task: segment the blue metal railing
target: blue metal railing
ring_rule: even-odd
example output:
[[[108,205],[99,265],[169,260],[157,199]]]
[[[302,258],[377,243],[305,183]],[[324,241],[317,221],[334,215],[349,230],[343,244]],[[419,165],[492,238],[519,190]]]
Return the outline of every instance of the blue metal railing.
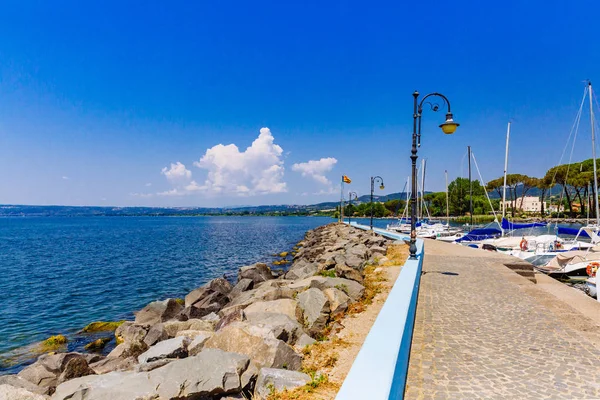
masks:
[[[352,400],[356,399],[383,400],[402,400],[404,396],[417,303],[424,252],[423,240],[417,239],[417,260],[407,260],[404,265],[387,299],[369,333],[346,378],[335,400]],[[409,239],[406,235],[389,232],[375,227],[374,232],[392,239],[405,241]],[[351,223],[358,228],[368,230],[368,226]]]

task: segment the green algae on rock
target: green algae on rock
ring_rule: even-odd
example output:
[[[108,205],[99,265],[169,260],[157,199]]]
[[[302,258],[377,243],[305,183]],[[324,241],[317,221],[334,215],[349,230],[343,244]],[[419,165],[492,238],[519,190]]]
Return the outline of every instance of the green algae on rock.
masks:
[[[108,343],[112,340],[112,337],[103,337],[105,338],[100,338],[89,343],[84,346],[84,349],[90,351],[99,351],[103,349],[106,345]]]
[[[67,338],[63,335],[54,335],[56,336],[52,336],[40,343],[39,350],[42,352],[47,352],[55,350],[66,344],[68,342]]]
[[[111,322],[99,321],[93,322],[89,324],[83,328],[82,333],[87,333],[115,331],[115,330],[126,321],[123,320],[121,321],[115,321]]]

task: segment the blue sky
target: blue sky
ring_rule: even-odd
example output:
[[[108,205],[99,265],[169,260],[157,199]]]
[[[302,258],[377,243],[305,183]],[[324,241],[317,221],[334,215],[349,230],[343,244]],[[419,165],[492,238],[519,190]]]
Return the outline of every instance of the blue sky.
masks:
[[[413,90],[442,92],[450,99],[455,118],[461,125],[454,136],[444,136],[437,127],[444,119],[443,113],[424,112],[421,156],[428,159],[426,190],[444,190],[444,169],[452,179],[466,173],[465,148],[471,144],[485,181],[502,175],[506,124],[513,119],[509,171],[539,176],[558,162],[581,101],[586,79],[597,80],[600,91],[600,54],[594,22],[600,5],[592,1],[530,1],[474,2],[469,1],[389,2],[312,1],[296,2],[255,1],[203,2],[56,2],[3,1],[0,26],[0,204],[213,206],[287,203],[306,204],[339,199],[339,180],[342,173],[352,177],[351,189],[367,195],[370,175],[382,175],[389,193],[401,190],[409,173]],[[572,161],[591,157],[589,118],[586,108]]]

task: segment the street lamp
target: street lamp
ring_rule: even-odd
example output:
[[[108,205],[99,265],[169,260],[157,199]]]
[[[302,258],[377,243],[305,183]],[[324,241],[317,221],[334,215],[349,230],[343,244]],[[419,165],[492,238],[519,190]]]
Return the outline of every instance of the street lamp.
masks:
[[[373,202],[374,186],[377,179],[380,183],[380,188],[382,191],[385,187],[383,181],[383,179],[379,176],[374,176],[376,177],[371,177],[371,192],[370,199],[371,205],[370,203],[371,208],[370,217],[370,230],[373,231]]]
[[[350,226],[351,222],[352,208],[351,210],[353,197],[354,195],[354,200],[358,200],[358,196],[356,192],[351,192],[353,191],[349,192],[349,205],[348,218],[348,222]]]
[[[449,101],[443,94],[435,92],[424,96],[418,103],[419,91],[413,92],[414,102],[413,123],[412,144],[411,154],[412,166],[411,215],[411,222],[410,245],[409,249],[410,253],[410,259],[416,259],[416,222],[417,184],[416,164],[417,158],[417,148],[420,147],[421,129],[421,124],[423,104],[428,104],[432,111],[436,112],[441,108],[439,104],[429,102],[425,103],[425,100],[431,97],[439,97],[442,101],[442,106],[447,106],[446,121],[439,126],[442,130],[444,134],[453,134],[459,125],[458,123],[454,122]]]

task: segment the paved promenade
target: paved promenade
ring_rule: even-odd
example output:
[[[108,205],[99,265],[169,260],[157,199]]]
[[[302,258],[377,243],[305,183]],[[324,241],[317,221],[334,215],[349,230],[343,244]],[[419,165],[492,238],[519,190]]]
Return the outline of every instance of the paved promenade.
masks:
[[[515,259],[494,253],[428,240],[425,244],[425,257],[410,359],[407,389],[405,393],[407,399],[600,399],[600,304],[592,299],[544,276],[539,278],[537,285],[511,271],[502,264]],[[450,272],[458,275],[440,273]]]

